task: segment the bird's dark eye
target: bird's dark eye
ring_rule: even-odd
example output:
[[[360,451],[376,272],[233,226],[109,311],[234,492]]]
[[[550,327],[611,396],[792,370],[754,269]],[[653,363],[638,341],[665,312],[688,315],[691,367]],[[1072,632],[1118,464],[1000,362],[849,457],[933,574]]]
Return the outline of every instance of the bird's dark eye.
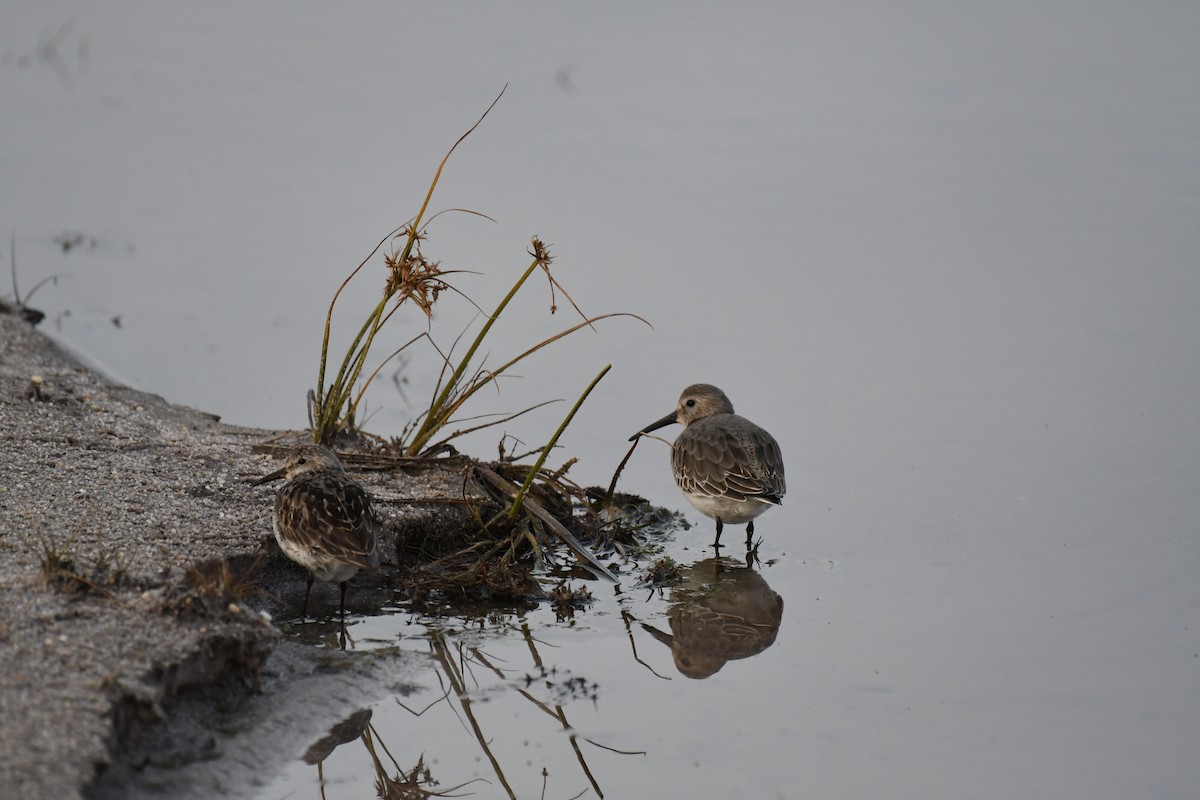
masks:
[[[297,464],[301,465],[306,463],[307,459],[303,457],[299,459],[298,458]]]
[[[693,407],[697,404],[696,403],[695,399],[689,399],[686,403],[686,404],[689,408]]]

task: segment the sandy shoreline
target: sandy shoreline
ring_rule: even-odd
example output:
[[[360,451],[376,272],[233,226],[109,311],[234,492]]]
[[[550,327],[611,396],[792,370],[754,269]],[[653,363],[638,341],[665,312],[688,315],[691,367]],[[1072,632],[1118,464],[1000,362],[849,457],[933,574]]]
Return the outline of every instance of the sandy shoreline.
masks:
[[[0,785],[23,798],[149,796],[163,776],[150,777],[144,732],[154,724],[154,747],[176,755],[178,763],[214,761],[202,716],[219,695],[224,715],[238,718],[237,759],[220,759],[220,768],[198,766],[167,773],[170,797],[210,795],[218,786],[229,797],[298,753],[334,718],[370,696],[382,661],[394,682],[403,653],[376,652],[369,658],[319,652],[283,641],[261,612],[303,584],[303,575],[268,545],[271,488],[250,489],[247,482],[278,464],[251,449],[275,432],[223,425],[212,415],[166,403],[162,398],[115,385],[77,363],[19,316],[0,312],[0,461],[6,478],[0,488]],[[241,604],[224,602],[201,613],[186,603],[189,570],[196,565],[245,564],[262,554],[259,581],[269,592]],[[365,478],[393,528],[445,520],[445,513],[411,507],[397,499],[396,480],[382,474]],[[63,560],[58,580],[47,580],[44,564],[49,553]],[[329,658],[346,660],[337,670],[327,669]]]

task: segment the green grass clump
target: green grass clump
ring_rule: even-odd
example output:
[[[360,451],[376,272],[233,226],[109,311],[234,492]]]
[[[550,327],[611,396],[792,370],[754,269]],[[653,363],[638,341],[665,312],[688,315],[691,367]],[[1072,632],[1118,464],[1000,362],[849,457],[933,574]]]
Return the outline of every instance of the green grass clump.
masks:
[[[533,353],[583,328],[610,317],[636,315],[611,313],[588,318],[578,307],[550,270],[553,258],[545,244],[536,236],[531,238],[531,261],[485,321],[460,358],[438,346],[428,330],[411,339],[385,357],[362,381],[370,352],[384,326],[402,307],[415,306],[431,321],[434,307],[444,292],[459,294],[479,308],[477,304],[451,284],[450,277],[462,272],[443,269],[440,263],[424,255],[423,246],[428,237],[428,225],[437,215],[427,218],[431,199],[450,156],[486,117],[499,100],[499,96],[473,126],[457,140],[441,160],[417,214],[409,222],[389,233],[340,285],[329,306],[324,330],[317,384],[309,394],[309,414],[314,440],[330,446],[340,435],[355,430],[358,411],[366,391],[384,365],[424,338],[435,350],[443,363],[428,406],[405,427],[398,441],[403,456],[417,457],[441,452],[455,438],[514,418],[533,409],[447,433],[447,427],[473,396]],[[477,357],[494,324],[532,275],[539,272],[546,277],[553,295],[566,297],[582,321],[534,345],[495,368],[485,368]],[[330,382],[326,383],[333,310],[343,290],[390,239],[393,243],[392,251],[384,255],[387,277],[382,295],[361,325]]]

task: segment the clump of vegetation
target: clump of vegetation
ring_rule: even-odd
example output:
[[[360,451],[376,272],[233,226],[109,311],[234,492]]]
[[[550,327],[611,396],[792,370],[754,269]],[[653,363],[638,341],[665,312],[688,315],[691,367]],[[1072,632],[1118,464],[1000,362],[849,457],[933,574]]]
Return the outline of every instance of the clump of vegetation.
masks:
[[[263,593],[257,582],[265,558],[261,553],[251,559],[243,559],[232,567],[226,559],[217,559],[190,567],[182,584],[176,587],[163,603],[164,610],[180,617],[217,617],[236,612],[245,598]]]
[[[446,428],[475,393],[496,381],[518,363],[547,346],[583,328],[610,317],[635,315],[619,313],[586,317],[551,271],[552,257],[546,245],[536,236],[531,238],[530,263],[489,315],[450,281],[462,271],[443,269],[441,263],[424,255],[429,223],[444,211],[427,218],[432,198],[446,164],[456,149],[478,127],[499,100],[498,96],[475,124],[457,140],[441,160],[417,214],[410,221],[389,233],[338,287],[327,311],[316,388],[309,393],[309,412],[314,441],[330,446],[340,435],[356,431],[358,412],[367,389],[385,365],[422,339],[431,345],[443,364],[428,407],[414,418],[395,443],[403,456],[414,457],[443,452],[450,441],[465,434],[505,422],[528,411],[447,433]],[[547,279],[552,295],[551,314],[557,310],[555,296],[565,296],[582,321],[530,347],[497,367],[486,367],[477,357],[490,331],[514,297],[537,271]],[[428,330],[393,350],[363,379],[371,349],[384,326],[400,309],[413,305],[430,321],[439,296],[447,292],[463,296],[485,315],[484,322],[460,358],[437,344]],[[382,296],[360,327],[330,381],[326,383],[333,313],[342,291],[389,241],[393,247],[383,258],[387,273]],[[483,217],[478,212],[454,209]]]
[[[128,582],[128,572],[125,564],[103,551],[90,560],[75,552],[74,544],[78,528],[61,544],[52,540],[49,536],[43,536],[39,548],[40,571],[47,586],[82,594],[94,593],[109,599],[115,599],[115,591]]]
[[[532,236],[529,262],[505,296],[488,313],[452,283],[463,272],[447,269],[426,254],[430,223],[442,213],[428,215],[432,198],[449,158],[500,101],[498,96],[474,125],[456,141],[440,162],[417,214],[404,225],[390,232],[337,288],[327,312],[316,386],[308,395],[312,439],[328,446],[360,436],[359,411],[366,391],[385,365],[422,340],[430,346],[442,364],[429,402],[390,445],[377,444],[399,458],[427,458],[454,451],[450,443],[460,436],[509,421],[543,404],[504,417],[456,428],[465,404],[482,389],[495,384],[514,366],[551,344],[609,317],[636,315],[616,313],[590,317],[582,312],[551,270],[553,258],[543,240]],[[580,396],[548,442],[539,449],[531,467],[506,460],[491,464],[472,462],[465,474],[493,497],[496,506],[474,509],[480,535],[461,550],[409,569],[404,578],[408,590],[421,598],[433,593],[510,600],[541,593],[528,565],[542,558],[549,544],[562,541],[594,573],[616,580],[610,571],[575,535],[581,531],[575,511],[588,508],[586,493],[565,478],[570,463],[555,471],[545,467],[548,455],[584,401],[611,367],[605,366]],[[496,366],[486,366],[483,345],[508,305],[536,273],[545,278],[551,293],[551,314],[557,310],[557,297],[564,297],[580,320]],[[399,346],[370,369],[367,363],[385,325],[402,309],[414,306],[429,324],[439,298],[448,292],[465,298],[484,314],[482,324],[459,357],[454,352],[467,335],[462,331],[449,348],[438,345],[429,329]],[[329,349],[334,309],[345,287],[391,242],[383,257],[386,275],[382,295],[363,321],[336,369]],[[605,528],[595,515],[587,515],[590,535]]]
[[[547,595],[541,588],[542,581],[557,581],[566,576],[587,578],[604,577],[616,581],[616,577],[596,553],[618,555],[624,551],[621,544],[632,545],[632,530],[600,516],[588,501],[588,492],[566,476],[567,465],[555,472],[541,466],[531,482],[531,466],[504,462],[486,464],[474,461],[466,469],[466,474],[487,496],[487,500],[471,509],[477,524],[474,540],[459,549],[428,560],[409,565],[400,582],[410,596],[429,604],[437,600],[450,603],[485,599],[506,602]],[[562,543],[575,559],[564,563],[556,562],[552,545]],[[527,485],[519,515],[512,517],[513,498]]]
[[[15,244],[15,237],[10,237],[10,263],[13,300],[12,307],[0,298],[0,313],[19,313],[25,321],[32,325],[36,325],[44,319],[45,315],[42,311],[32,308],[28,304],[32,297],[40,288],[48,283],[57,283],[58,275],[51,275],[40,281],[23,297],[20,292],[17,279],[17,268]]]

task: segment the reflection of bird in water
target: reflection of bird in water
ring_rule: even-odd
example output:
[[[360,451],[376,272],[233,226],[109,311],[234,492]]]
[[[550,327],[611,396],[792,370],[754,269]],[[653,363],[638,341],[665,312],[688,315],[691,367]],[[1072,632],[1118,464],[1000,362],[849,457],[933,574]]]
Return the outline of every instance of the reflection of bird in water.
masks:
[[[368,708],[356,711],[347,718],[331,727],[328,733],[308,748],[302,758],[304,762],[310,765],[317,765],[327,759],[337,747],[359,739],[367,729],[372,716],[372,710]]]
[[[671,590],[671,605],[667,617],[672,633],[668,634],[643,623],[643,627],[661,642],[670,646],[677,669],[689,678],[707,678],[721,669],[727,661],[746,658],[759,654],[774,643],[782,620],[783,600],[756,571],[731,560],[711,558],[698,562],[686,570],[683,584]]]

